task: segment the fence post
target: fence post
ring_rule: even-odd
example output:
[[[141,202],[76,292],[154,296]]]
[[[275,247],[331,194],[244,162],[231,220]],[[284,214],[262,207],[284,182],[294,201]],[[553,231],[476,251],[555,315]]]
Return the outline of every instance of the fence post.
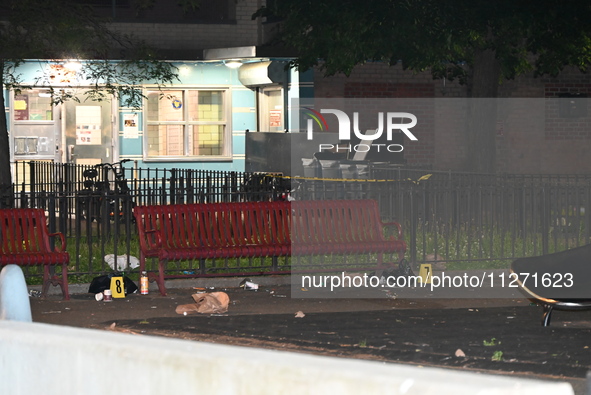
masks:
[[[56,233],[56,209],[55,194],[48,194],[48,214],[49,212],[48,221],[48,229],[50,233]],[[49,268],[50,275],[52,278],[55,274],[55,269],[56,265],[50,265]],[[55,250],[55,237],[51,237],[49,241],[50,243],[51,250]]]
[[[169,181],[169,194],[171,202],[171,204],[175,204],[176,202],[176,187],[177,173],[176,169],[171,169],[171,175]]]
[[[417,262],[417,249],[416,240],[417,234],[418,212],[418,207],[415,203],[415,197],[416,195],[413,187],[411,187],[409,191],[410,197],[409,201],[410,205],[410,238],[409,242],[410,256],[410,260],[413,264]]]
[[[584,221],[583,219],[584,227],[584,240],[587,242],[591,241],[590,240],[591,229],[589,228],[591,224],[590,225],[590,220],[591,208],[589,205],[591,202],[590,187],[588,184],[585,189],[585,194],[584,217]]]
[[[50,233],[56,233],[57,226],[56,221],[57,216],[56,215],[56,209],[55,194],[48,194],[48,214],[49,212],[48,221],[48,228]],[[50,245],[52,249],[55,247],[55,239],[50,237]]]
[[[541,204],[541,223],[540,230],[541,228],[542,248],[542,255],[547,254],[549,250],[549,229],[550,225],[549,222],[551,217],[548,212],[549,209],[547,199],[547,188],[542,185],[541,192],[542,199]]]
[[[168,202],[166,186],[166,180],[165,176],[162,176],[161,183],[162,181],[162,184],[160,188],[161,193],[160,194],[160,203],[158,204],[166,204],[170,203]],[[171,197],[171,204],[173,203]]]
[[[193,184],[193,176],[194,172],[193,170],[189,170],[185,173],[187,173],[186,178],[186,202],[189,203],[195,203],[195,192]]]
[[[30,190],[30,199],[32,200],[33,204],[33,206],[36,202],[35,198],[36,194],[36,190],[37,182],[36,177],[35,164],[32,160],[28,162],[29,166]]]
[[[212,199],[211,198],[211,197],[213,193],[212,186],[213,188],[212,181],[212,177],[209,175],[207,175],[206,180],[206,198],[205,203],[210,203]]]

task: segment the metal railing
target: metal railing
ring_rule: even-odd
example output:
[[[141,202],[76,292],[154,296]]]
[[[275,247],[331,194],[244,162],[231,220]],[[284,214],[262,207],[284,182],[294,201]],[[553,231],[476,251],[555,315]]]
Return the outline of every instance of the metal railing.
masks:
[[[110,254],[124,256],[128,264],[140,254],[132,212],[134,205],[227,202],[284,199],[376,199],[379,203],[383,220],[401,222],[408,245],[407,259],[412,262],[440,262],[450,268],[505,268],[514,258],[550,253],[589,243],[591,239],[591,175],[483,175],[466,173],[440,172],[396,166],[374,167],[367,175],[367,179],[330,180],[305,178],[289,179],[277,175],[176,169],[142,169],[133,166],[123,169],[129,190],[123,194],[107,172],[98,174],[95,182],[108,184],[108,188],[98,191],[89,187],[83,172],[92,167],[42,162],[20,162],[16,165],[14,192],[18,206],[45,208],[48,212],[50,229],[66,234],[71,255],[70,276],[84,282],[98,274],[113,271],[103,259]],[[265,259],[216,262],[190,262],[171,265],[171,269],[181,273],[201,272],[207,274],[259,270],[267,264]],[[286,259],[280,266],[288,273],[290,265]],[[26,274],[33,277],[40,275],[32,269]]]
[[[293,195],[297,199],[334,199],[369,198],[378,200],[383,220],[398,221],[402,226],[409,246],[407,258],[413,262],[439,261],[453,264],[457,267],[487,267],[496,268],[507,267],[510,260],[520,257],[545,254],[564,250],[591,242],[591,175],[481,175],[464,173],[436,172],[408,169],[396,169],[386,176],[365,181],[354,180],[332,181],[300,180],[297,192]],[[428,180],[416,181],[429,174]]]

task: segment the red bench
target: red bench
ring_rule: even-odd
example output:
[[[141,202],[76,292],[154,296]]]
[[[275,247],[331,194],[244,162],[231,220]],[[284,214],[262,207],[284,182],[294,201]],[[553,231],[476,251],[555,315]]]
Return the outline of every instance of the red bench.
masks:
[[[382,223],[377,202],[373,200],[332,200],[334,201],[255,202],[194,204],[140,206],[133,208],[140,239],[140,271],[146,270],[146,258],[156,258],[158,262],[158,274],[149,273],[150,281],[156,281],[162,295],[166,295],[165,282],[167,262],[194,259],[272,257],[304,255],[378,253],[374,269],[382,270],[395,263],[384,263],[383,254],[396,253],[400,262],[406,250],[406,244],[403,240],[399,223]],[[385,226],[396,226],[396,236],[384,237]],[[244,275],[253,273],[239,273]]]
[[[50,285],[60,285],[64,300],[69,300],[67,273],[67,267],[69,263],[69,254],[65,252],[66,242],[62,233],[49,233],[47,226],[45,212],[41,209],[21,208],[23,209],[0,209],[0,266],[11,264],[22,266],[43,266],[43,276],[42,297],[46,296]],[[55,274],[50,273],[50,269],[53,265],[62,267],[61,277]],[[50,237],[58,237],[61,243],[52,250],[50,242]]]

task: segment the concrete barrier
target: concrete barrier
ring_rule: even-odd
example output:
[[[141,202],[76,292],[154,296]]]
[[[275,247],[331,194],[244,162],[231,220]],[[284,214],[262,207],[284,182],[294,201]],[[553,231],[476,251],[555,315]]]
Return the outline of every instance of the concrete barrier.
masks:
[[[205,394],[252,395],[356,394],[401,394],[410,395],[449,394],[460,395],[491,394],[516,395],[573,395],[571,384],[481,374],[433,368],[425,368],[378,362],[319,356],[295,353],[127,334],[96,330],[12,321],[0,321],[0,394],[21,395],[42,394],[47,395],[77,394],[91,395],[122,394],[161,395]]]
[[[28,291],[25,278],[22,270],[18,265],[11,264],[5,266],[0,273],[0,320],[10,320],[28,322],[32,322],[32,316]]]

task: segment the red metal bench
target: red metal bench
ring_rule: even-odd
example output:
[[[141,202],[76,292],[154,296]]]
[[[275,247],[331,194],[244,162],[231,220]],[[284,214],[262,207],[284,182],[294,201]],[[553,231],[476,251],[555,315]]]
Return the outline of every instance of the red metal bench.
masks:
[[[33,209],[24,208],[20,209],[0,209],[0,266],[11,264],[22,266],[43,266],[43,276],[42,297],[46,296],[50,285],[60,285],[64,300],[69,300],[69,296],[67,276],[67,267],[69,263],[69,254],[65,252],[66,242],[62,233],[49,233],[47,226],[45,212],[41,209]],[[52,265],[61,265],[62,269],[61,277],[49,272]],[[50,237],[59,237],[61,244],[52,249],[50,242]]]
[[[253,202],[140,206],[133,208],[140,239],[140,272],[146,269],[146,258],[158,258],[158,275],[149,272],[150,281],[156,281],[162,295],[166,295],[165,282],[167,261],[219,258],[275,257],[303,255],[377,253],[375,270],[386,269],[392,262],[384,263],[383,254],[396,253],[399,261],[403,259],[406,248],[400,225],[396,223],[382,223],[377,202],[373,200],[332,200],[334,201]],[[396,236],[384,237],[384,226],[396,226]]]

